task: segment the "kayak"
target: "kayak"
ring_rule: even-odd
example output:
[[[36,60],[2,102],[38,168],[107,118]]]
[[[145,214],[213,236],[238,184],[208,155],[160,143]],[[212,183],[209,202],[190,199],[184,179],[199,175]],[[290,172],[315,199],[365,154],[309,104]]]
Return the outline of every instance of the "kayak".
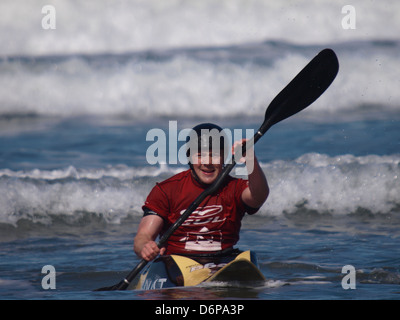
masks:
[[[178,255],[170,255],[160,256],[144,269],[138,278],[136,283],[132,283],[128,289],[134,290],[137,289],[147,290],[158,289],[187,286],[196,286],[205,283],[219,282],[264,283],[266,279],[257,266],[257,259],[255,254],[250,251],[244,251],[233,256],[231,255],[220,257],[211,258],[195,257],[189,257]]]

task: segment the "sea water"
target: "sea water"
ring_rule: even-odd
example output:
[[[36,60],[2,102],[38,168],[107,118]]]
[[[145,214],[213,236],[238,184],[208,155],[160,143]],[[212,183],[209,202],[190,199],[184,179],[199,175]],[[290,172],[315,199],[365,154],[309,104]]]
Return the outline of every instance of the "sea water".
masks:
[[[0,299],[7,299],[400,299],[400,133],[399,48],[399,2],[386,0],[379,3],[352,1],[357,21],[356,29],[344,29],[342,3],[299,1],[284,4],[278,1],[102,1],[46,1],[56,12],[56,29],[43,29],[42,1],[3,0],[1,4],[0,99]],[[243,250],[251,249],[257,253],[260,268],[268,280],[260,287],[219,286],[156,291],[92,292],[97,288],[118,283],[139,261],[132,249],[145,198],[155,183],[187,168],[187,164],[158,163],[150,166],[145,153],[154,142],[146,138],[149,131],[157,127],[167,134],[172,120],[180,131],[202,122],[213,122],[231,130],[259,129],[268,104],[291,79],[321,50],[327,47],[334,49],[340,61],[340,71],[332,86],[313,104],[301,113],[275,125],[256,145],[256,154],[267,177],[271,191],[269,198],[256,215],[245,217],[238,247]],[[55,271],[53,282],[47,269]]]

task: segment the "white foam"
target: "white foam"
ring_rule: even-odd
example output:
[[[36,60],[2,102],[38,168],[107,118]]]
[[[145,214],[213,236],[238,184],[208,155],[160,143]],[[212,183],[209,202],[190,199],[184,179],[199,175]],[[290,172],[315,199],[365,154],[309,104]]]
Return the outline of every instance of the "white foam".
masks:
[[[181,117],[203,117],[208,114],[215,116],[239,116],[244,113],[249,116],[259,116],[264,114],[266,108],[271,101],[308,62],[312,56],[295,50],[293,52],[284,54],[279,58],[266,58],[266,65],[225,61],[207,61],[178,54],[164,61],[138,60],[134,55],[124,63],[115,62],[112,57],[103,67],[83,57],[73,57],[55,62],[45,61],[33,66],[19,61],[3,61],[0,65],[0,115],[19,114],[35,114],[43,116],[116,115],[125,115],[139,119],[162,116],[174,119]],[[400,92],[397,88],[398,76],[395,70],[400,68],[400,57],[393,57],[391,52],[380,54],[378,63],[376,59],[379,49],[372,53],[362,55],[344,51],[339,56],[341,67],[337,78],[332,85],[313,105],[304,111],[304,115],[316,114],[324,118],[337,114],[349,113],[360,114],[365,106],[373,106],[374,110],[381,112],[399,112]]]
[[[131,216],[141,216],[141,208],[146,197],[157,181],[163,180],[183,169],[173,169],[166,166],[158,169],[148,167],[139,169],[122,166],[117,166],[96,170],[84,170],[71,167],[61,170],[33,170],[25,172],[21,171],[0,170],[0,222],[14,225],[22,219],[49,224],[59,216],[71,223],[79,223],[84,215],[91,214],[109,223],[120,223],[125,218]],[[271,190],[269,198],[260,211],[258,215],[275,216],[305,210],[335,216],[351,214],[360,209],[366,210],[371,214],[376,215],[394,212],[399,208],[400,180],[400,155],[384,156],[373,155],[361,157],[346,155],[333,157],[312,153],[291,161],[276,161],[262,165],[269,181]]]
[[[292,213],[302,209],[315,211],[322,214],[343,215],[355,212],[359,209],[365,209],[374,214],[388,213],[395,209],[399,204],[400,185],[399,181],[400,173],[400,155],[386,156],[372,156],[357,157],[350,155],[331,157],[314,153],[305,155],[294,161],[277,161],[264,165],[271,187],[271,194],[263,209],[267,214],[280,216],[283,212]]]
[[[139,215],[145,198],[157,179],[161,179],[160,176],[167,176],[177,173],[180,169],[172,169],[163,165],[158,168],[129,168],[125,166],[109,167],[102,169],[77,170],[73,167],[57,170],[45,170],[15,171],[4,169],[0,171],[0,222],[7,223],[15,225],[21,219],[27,219],[31,221],[47,224],[51,223],[54,217],[62,216],[72,223],[79,221],[86,213],[94,214],[109,223],[120,223],[122,219],[130,215]]]
[[[327,0],[319,1],[300,0],[295,2],[252,0],[196,0],[183,2],[173,0],[121,1],[103,0],[101,7],[96,0],[79,1],[49,0],[45,5],[53,5],[56,10],[57,29],[45,31],[41,26],[43,1],[3,0],[0,5],[0,38],[3,44],[0,50],[0,109],[0,115],[29,114],[67,116],[92,115],[126,115],[139,118],[159,116],[175,117],[182,116],[196,117],[211,113],[215,116],[226,116],[229,107],[229,115],[239,116],[245,112],[249,115],[260,116],[269,103],[322,46],[333,47],[339,53],[340,73],[329,90],[304,113],[337,114],[344,111],[352,111],[360,107],[373,106],[380,111],[398,112],[400,103],[397,71],[400,67],[398,44],[400,25],[400,2],[383,0],[378,3],[355,0],[350,3],[356,10],[356,30],[347,30],[342,28],[342,4]],[[246,61],[257,48],[249,44],[260,44],[272,40],[279,44],[296,44],[285,51],[279,47],[274,57],[267,55],[275,50],[273,44],[260,52],[261,57],[267,56],[261,65]],[[198,59],[182,48],[211,48],[202,58],[210,55],[212,59]],[[112,59],[91,63],[94,58],[111,52],[129,61],[122,64]],[[170,49],[178,49],[177,53],[167,56],[166,60],[146,60],[146,54],[164,53]],[[238,46],[243,49],[234,59],[242,58],[239,64],[228,61],[231,51],[225,46]],[[343,44],[359,41],[361,48],[353,45],[347,50]],[[303,51],[311,44],[318,44],[310,54]],[[384,41],[383,45],[373,48],[377,40]],[[67,59],[54,59],[59,54]],[[215,63],[216,57],[226,61]],[[373,45],[363,48],[363,42]],[[212,48],[225,48],[216,52]],[[131,55],[140,52],[144,55]]]
[[[27,55],[35,54],[118,52],[156,48],[166,48],[188,46],[216,46],[237,43],[275,39],[298,43],[331,43],[340,41],[374,39],[397,39],[400,28],[400,4],[396,1],[382,0],[378,3],[359,0],[352,0],[351,4],[356,10],[356,30],[343,29],[342,20],[345,16],[341,10],[347,3],[334,3],[328,0],[299,0],[292,2],[253,0],[195,0],[189,1],[163,0],[134,0],[104,0],[101,5],[95,0],[80,1],[76,0],[49,0],[45,2],[38,0],[2,0],[0,10],[0,36],[3,44],[0,50],[0,55],[22,54]],[[56,30],[43,30],[41,23],[45,15],[40,12],[45,4],[54,6],[56,10]]]
[[[129,167],[125,165],[110,166],[110,165],[105,168],[87,169],[78,169],[72,166],[63,169],[45,170],[36,169],[30,170],[23,170],[15,171],[8,169],[0,169],[0,177],[10,177],[22,179],[27,178],[41,180],[53,180],[72,179],[79,180],[83,179],[98,180],[105,178],[115,178],[121,181],[144,177],[156,177],[163,174],[173,174],[182,171],[182,168],[175,169],[167,166],[166,164],[161,164],[157,167]]]

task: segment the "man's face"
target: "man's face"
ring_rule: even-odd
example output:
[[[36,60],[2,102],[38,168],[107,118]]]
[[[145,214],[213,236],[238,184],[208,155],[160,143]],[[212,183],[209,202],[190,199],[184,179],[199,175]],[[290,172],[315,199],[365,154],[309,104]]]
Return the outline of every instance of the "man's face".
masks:
[[[223,155],[219,152],[213,152],[199,152],[194,154],[191,158],[191,162],[194,170],[201,182],[205,184],[210,184],[214,182],[222,171],[223,163]]]

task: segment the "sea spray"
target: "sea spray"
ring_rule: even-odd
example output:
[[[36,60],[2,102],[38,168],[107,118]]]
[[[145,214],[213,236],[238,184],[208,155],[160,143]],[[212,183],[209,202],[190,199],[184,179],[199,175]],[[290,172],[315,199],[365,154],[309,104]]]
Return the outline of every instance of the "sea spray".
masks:
[[[82,214],[103,219],[107,223],[119,223],[128,216],[142,216],[141,208],[148,193],[155,183],[187,168],[181,167],[174,169],[164,165],[162,169],[152,168],[109,167],[100,170],[67,168],[63,170],[48,171],[44,170],[20,171],[0,170],[0,222],[15,224],[21,219],[50,224],[55,216],[67,217],[70,224],[79,223]],[[294,160],[279,160],[261,165],[268,178],[271,190],[269,198],[260,211],[258,215],[269,216],[281,216],[285,213],[295,213],[301,209],[334,216],[347,215],[354,213],[361,209],[368,211],[372,215],[388,214],[398,211],[400,205],[398,197],[400,193],[399,181],[400,173],[400,156],[370,156],[358,157],[347,155],[331,157],[316,153],[304,155]]]

